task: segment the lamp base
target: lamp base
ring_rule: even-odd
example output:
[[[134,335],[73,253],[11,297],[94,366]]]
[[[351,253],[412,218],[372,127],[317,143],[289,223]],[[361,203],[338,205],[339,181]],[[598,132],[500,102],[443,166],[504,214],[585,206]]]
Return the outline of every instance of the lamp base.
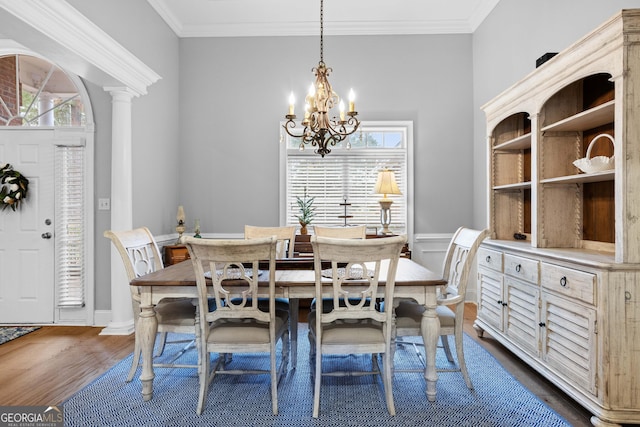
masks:
[[[381,209],[381,213],[380,217],[381,221],[381,224],[383,228],[380,234],[383,235],[393,235],[389,228],[391,221],[391,213],[390,208],[393,202],[392,200],[386,199],[380,199],[379,202]]]

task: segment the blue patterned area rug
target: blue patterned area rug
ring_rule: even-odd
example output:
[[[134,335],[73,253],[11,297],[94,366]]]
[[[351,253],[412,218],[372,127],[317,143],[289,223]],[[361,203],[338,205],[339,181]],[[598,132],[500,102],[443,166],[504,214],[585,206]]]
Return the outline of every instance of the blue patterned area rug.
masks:
[[[437,402],[427,402],[423,376],[419,373],[395,373],[393,388],[397,415],[393,417],[387,413],[381,379],[377,376],[355,377],[325,377],[322,384],[320,418],[312,419],[313,386],[311,380],[305,324],[300,324],[298,366],[281,379],[278,389],[279,415],[272,415],[268,375],[218,376],[212,381],[203,415],[197,416],[198,379],[194,369],[156,369],[153,400],[146,402],[142,400],[139,379],[126,384],[125,380],[131,361],[130,355],[105,374],[64,402],[65,425],[70,426],[308,426],[474,426],[571,426],[566,421],[530,392],[500,366],[497,360],[469,337],[465,335],[465,351],[468,368],[475,390],[468,390],[459,372],[440,373],[437,385]],[[350,365],[355,369],[371,368],[370,356],[329,356],[325,363],[327,369],[331,364]],[[397,349],[395,363],[398,368],[412,368],[421,366],[412,346]],[[241,367],[258,364],[269,366],[267,357],[235,354],[231,366]],[[451,367],[440,348],[436,365],[442,368]],[[181,359],[195,361],[195,351],[189,351]],[[166,348],[165,355],[172,354],[171,348]]]
[[[0,327],[0,344],[3,344],[7,342],[20,337],[36,330],[41,327],[31,327],[17,326],[18,327],[11,326],[4,327]]]

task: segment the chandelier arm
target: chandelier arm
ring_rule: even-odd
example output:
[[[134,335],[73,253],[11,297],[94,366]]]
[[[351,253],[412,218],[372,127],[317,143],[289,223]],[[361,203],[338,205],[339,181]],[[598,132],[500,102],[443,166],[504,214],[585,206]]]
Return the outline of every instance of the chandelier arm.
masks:
[[[296,126],[294,119],[289,119],[286,123],[282,125],[282,126],[288,135],[295,138],[304,138],[305,133],[308,127],[304,127],[304,128],[300,134],[296,134],[293,130]]]

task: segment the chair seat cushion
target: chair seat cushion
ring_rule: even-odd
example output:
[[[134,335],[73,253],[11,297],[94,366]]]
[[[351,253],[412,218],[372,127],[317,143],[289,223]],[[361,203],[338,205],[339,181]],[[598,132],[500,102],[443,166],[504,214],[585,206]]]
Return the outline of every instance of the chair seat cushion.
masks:
[[[269,324],[251,319],[224,319],[215,321],[212,325],[207,339],[207,343],[214,344],[267,344],[270,342],[269,331]],[[288,312],[284,311],[277,311],[275,318],[275,327],[276,331],[280,331],[288,322]]]
[[[396,327],[401,328],[420,328],[425,307],[413,301],[401,301],[396,309]],[[436,312],[439,318],[441,327],[453,327],[455,324],[455,314],[449,307],[438,305],[436,309]]]
[[[190,299],[184,298],[186,299],[173,299],[166,301],[160,301],[155,308],[158,323],[176,326],[179,325],[194,325],[195,323],[196,308]]]
[[[322,341],[323,344],[347,344],[356,345],[360,343],[370,344],[371,343],[384,344],[385,342],[382,325],[380,323],[370,319],[351,319],[349,320],[339,320],[323,326]],[[309,325],[311,333],[316,336],[316,325],[315,321],[316,315],[316,311],[309,313]]]

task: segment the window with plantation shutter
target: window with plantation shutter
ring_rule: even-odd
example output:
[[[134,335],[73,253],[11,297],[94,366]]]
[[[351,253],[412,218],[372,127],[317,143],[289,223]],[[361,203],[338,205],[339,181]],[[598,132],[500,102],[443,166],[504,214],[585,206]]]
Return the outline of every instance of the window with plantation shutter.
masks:
[[[58,307],[82,307],[85,303],[85,227],[85,213],[84,162],[85,146],[57,146],[55,162],[56,172],[56,224],[55,239],[56,249],[57,303]]]
[[[313,147],[306,146],[300,151],[300,141],[288,136],[283,145],[284,171],[283,206],[284,220],[287,225],[298,225],[297,215],[299,214],[296,197],[314,197],[315,216],[311,224],[334,226],[344,225],[345,220],[340,217],[345,215],[343,203],[348,203],[347,210],[347,225],[363,225],[380,230],[380,206],[378,202],[383,196],[374,193],[378,172],[386,168],[393,171],[402,194],[387,196],[393,200],[391,208],[392,221],[390,229],[395,233],[410,233],[410,218],[407,197],[412,186],[412,179],[408,159],[412,141],[412,122],[369,122],[362,124],[358,131],[349,138],[351,149],[344,148],[344,144],[331,147],[332,151],[323,158],[313,152]]]

